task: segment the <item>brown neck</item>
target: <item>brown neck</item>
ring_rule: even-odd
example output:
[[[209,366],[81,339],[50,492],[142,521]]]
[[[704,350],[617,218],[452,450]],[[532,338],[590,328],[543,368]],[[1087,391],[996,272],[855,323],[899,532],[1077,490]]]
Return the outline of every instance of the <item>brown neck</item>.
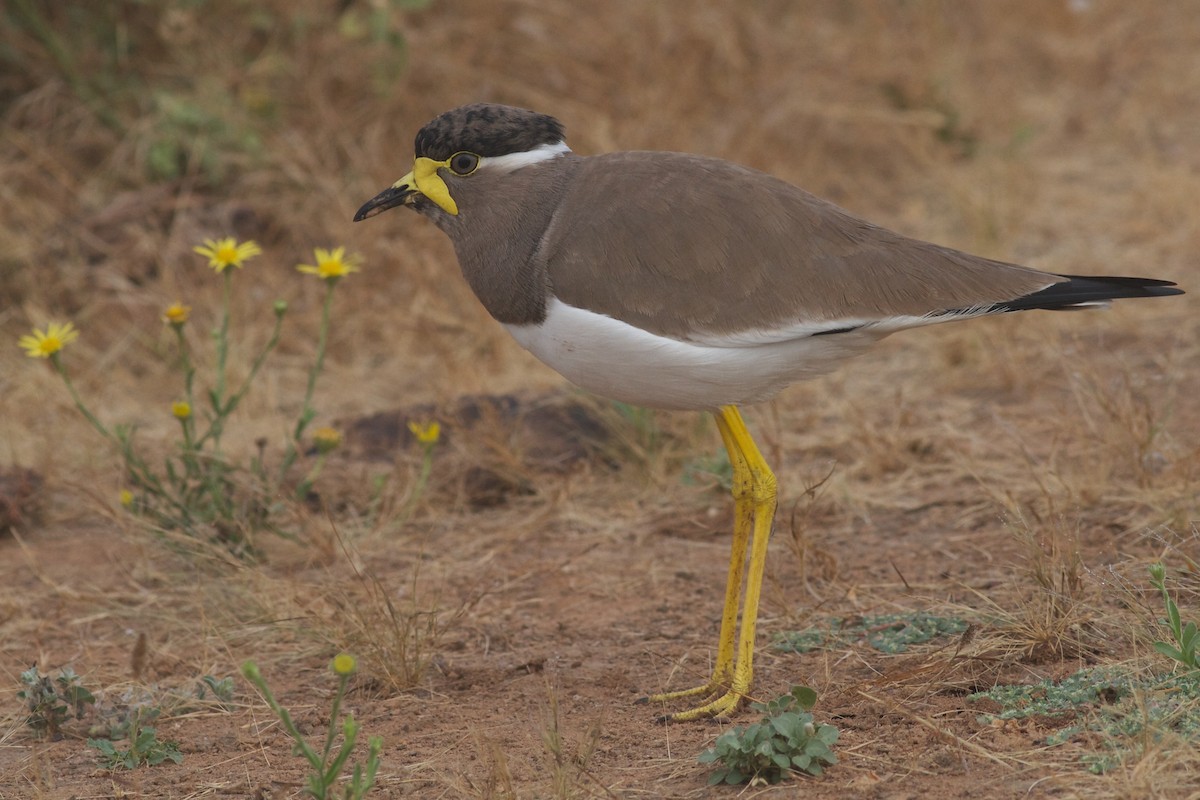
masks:
[[[547,230],[564,191],[579,163],[579,157],[568,154],[549,162],[534,165],[506,174],[479,173],[466,179],[451,182],[451,191],[459,207],[459,215],[451,216],[435,208],[422,210],[452,239],[464,278],[490,314],[501,323],[518,325],[537,324],[545,319],[549,283],[546,265],[539,253]]]

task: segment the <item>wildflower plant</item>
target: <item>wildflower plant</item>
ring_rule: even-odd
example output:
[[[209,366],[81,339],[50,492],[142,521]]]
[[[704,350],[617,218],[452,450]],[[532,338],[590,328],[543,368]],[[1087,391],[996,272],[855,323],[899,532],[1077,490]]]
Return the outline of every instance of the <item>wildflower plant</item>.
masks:
[[[361,727],[349,713],[339,724],[338,716],[348,684],[357,668],[357,661],[351,654],[341,653],[332,660],[331,669],[338,679],[338,687],[333,698],[327,731],[320,751],[311,746],[297,728],[288,711],[274,697],[260,671],[253,661],[246,661],[242,667],[242,675],[257,688],[294,742],[294,751],[309,762],[311,770],[307,778],[306,793],[316,800],[331,800],[338,797],[348,800],[361,800],[373,788],[382,746],[381,736],[369,737],[366,764],[354,763],[349,782],[343,786],[341,792],[335,791],[341,775],[356,745]],[[334,746],[340,730],[341,742],[335,753]]]
[[[433,454],[440,439],[440,424],[436,421],[423,422],[409,421],[408,426],[409,430],[423,449],[422,460],[418,474],[400,517],[403,521],[410,516],[425,490],[432,472]]]
[[[61,352],[81,335],[72,323],[54,323],[20,338],[19,344],[30,357],[47,359],[63,381],[77,409],[100,434],[114,444],[122,456],[124,473],[120,504],[164,531],[180,531],[191,537],[209,536],[241,556],[254,553],[253,534],[261,529],[285,533],[271,518],[282,506],[276,499],[289,471],[303,452],[304,433],[317,414],[312,402],[316,383],[323,367],[331,321],[333,293],[341,279],[359,269],[358,260],[341,248],[316,250],[316,265],[299,265],[300,272],[312,273],[326,284],[315,361],[310,370],[299,417],[286,438],[278,469],[267,470],[262,449],[245,471],[232,464],[222,447],[228,420],[248,394],[267,359],[280,340],[288,304],[280,299],[272,305],[273,325],[270,337],[253,358],[247,375],[233,384],[228,371],[233,283],[241,269],[263,252],[257,243],[222,237],[192,248],[222,280],[222,300],[213,334],[214,364],[211,388],[202,392],[197,384],[198,360],[188,335],[193,309],[179,300],[164,309],[162,319],[174,338],[177,368],[182,378],[181,392],[168,408],[179,429],[179,444],[156,470],[134,446],[135,425],[106,425],[87,407],[73,385]],[[317,461],[295,492],[306,497],[332,446],[321,445],[327,437],[316,437]],[[247,471],[255,480],[238,479]]]
[[[317,414],[312,402],[316,381],[323,368],[331,320],[331,311],[334,291],[341,279],[358,270],[358,259],[353,256],[346,256],[344,248],[338,247],[331,251],[319,247],[314,250],[316,265],[302,264],[297,266],[297,271],[314,275],[325,283],[325,287],[315,360],[309,374],[300,414],[293,429],[290,441],[280,471],[286,473],[299,455],[298,444],[302,442],[305,431]],[[307,479],[298,486],[297,494],[302,500],[311,488],[311,481]],[[326,457],[333,447],[322,451],[318,442],[318,454]],[[319,472],[323,458],[314,469]],[[309,476],[315,478],[315,474]]]

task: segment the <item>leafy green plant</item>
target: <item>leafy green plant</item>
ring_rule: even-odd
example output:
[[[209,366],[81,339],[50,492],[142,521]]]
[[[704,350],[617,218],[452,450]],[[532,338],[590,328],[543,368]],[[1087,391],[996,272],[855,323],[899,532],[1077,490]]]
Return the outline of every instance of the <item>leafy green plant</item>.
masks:
[[[781,651],[804,653],[835,644],[843,644],[863,641],[878,651],[891,654],[906,652],[910,646],[961,633],[967,629],[967,622],[959,618],[941,616],[922,611],[899,614],[862,616],[849,625],[836,618],[829,623],[830,634],[815,628],[778,634],[774,646]]]
[[[306,449],[305,432],[317,413],[312,403],[316,381],[322,370],[330,326],[334,289],[341,279],[358,269],[356,258],[346,256],[343,248],[315,250],[316,265],[298,265],[297,270],[314,275],[326,284],[315,360],[309,374],[300,414],[285,442],[285,451],[277,469],[268,472],[262,450],[247,469],[256,481],[238,480],[240,471],[222,449],[225,426],[252,387],[266,359],[279,342],[287,304],[277,300],[273,306],[274,324],[270,337],[253,360],[247,375],[235,387],[229,384],[227,372],[234,273],[262,251],[256,243],[224,238],[193,248],[223,280],[223,299],[213,337],[215,356],[213,384],[198,402],[196,361],[186,334],[191,308],[177,301],[166,309],[162,317],[174,335],[182,387],[180,398],[171,405],[171,413],[179,425],[179,446],[164,459],[162,470],[154,468],[135,446],[132,425],[106,426],[85,404],[75,388],[60,353],[80,335],[71,323],[50,325],[20,338],[20,345],[30,357],[47,359],[61,378],[77,409],[101,435],[113,443],[121,454],[127,488],[121,492],[121,504],[162,531],[180,531],[193,538],[209,537],[239,556],[254,555],[253,533],[264,530],[286,535],[271,518],[280,507],[276,499],[290,469]],[[302,500],[308,494],[329,452],[339,444],[340,434],[324,427],[313,435],[318,456],[307,477],[299,483],[295,494]]]
[[[87,745],[99,751],[102,763],[110,769],[122,768],[131,770],[143,765],[156,766],[168,760],[178,764],[182,763],[183,757],[176,742],[158,740],[156,728],[141,724],[141,715],[135,715],[131,719],[127,739],[129,746],[124,749],[118,749],[112,740],[105,738],[88,738]]]
[[[1171,633],[1174,644],[1160,640],[1154,642],[1155,650],[1191,670],[1199,668],[1197,650],[1200,640],[1196,623],[1192,620],[1183,625],[1178,606],[1166,587],[1166,571],[1164,565],[1157,563],[1148,567],[1151,583],[1161,592],[1166,612],[1167,618],[1163,623]]]
[[[1001,709],[999,713],[984,715],[982,721],[1020,719],[1032,717],[1058,717],[1078,713],[1081,709],[1118,701],[1131,692],[1131,678],[1113,670],[1096,668],[1079,671],[1058,681],[1047,679],[1028,684],[998,685],[986,691],[971,694],[968,698],[974,701],[988,699],[998,703]]]
[[[350,780],[338,794],[336,787],[342,772],[355,747],[361,726],[348,713],[339,726],[338,716],[348,683],[357,668],[357,662],[353,656],[343,653],[334,658],[331,667],[339,681],[334,697],[323,747],[319,752],[310,745],[296,727],[289,713],[274,697],[260,671],[253,661],[246,661],[242,667],[242,675],[261,692],[265,700],[294,741],[294,750],[309,762],[311,769],[307,779],[306,793],[316,800],[331,800],[339,797],[345,800],[361,800],[373,787],[383,740],[376,735],[369,738],[366,764],[354,764]],[[340,727],[342,741],[336,753],[332,749]]]
[[[980,715],[980,724],[990,724],[996,720],[1038,719],[1047,722],[1060,720],[1063,727],[1047,736],[1044,743],[1053,747],[1077,740],[1084,748],[1079,760],[1093,773],[1103,773],[1152,749],[1190,747],[1200,738],[1200,684],[1191,673],[1168,676],[1141,676],[1111,668],[1089,668],[1057,681],[1046,679],[1029,684],[999,685],[968,697],[973,701],[987,699],[999,704],[999,711]]]
[[[77,720],[82,718],[89,706],[94,705],[96,699],[91,692],[81,684],[79,676],[69,667],[64,667],[56,678],[52,679],[47,675],[40,675],[36,663],[20,675],[20,681],[26,688],[17,692],[17,697],[26,703],[29,713],[25,722],[36,731],[52,738],[60,738],[63,724],[72,716]]]
[[[796,685],[789,693],[767,703],[753,703],[750,707],[765,713],[762,722],[728,731],[717,738],[714,747],[699,755],[699,762],[719,764],[709,778],[708,784],[777,783],[792,772],[805,772],[812,775],[821,775],[825,767],[836,763],[837,759],[831,748],[839,736],[838,728],[827,724],[816,724],[809,711],[816,702],[816,693],[810,688]]]
[[[234,677],[230,676],[218,679],[211,675],[203,675],[196,691],[196,699],[204,701],[209,692],[223,706],[228,706],[233,700],[235,689]]]

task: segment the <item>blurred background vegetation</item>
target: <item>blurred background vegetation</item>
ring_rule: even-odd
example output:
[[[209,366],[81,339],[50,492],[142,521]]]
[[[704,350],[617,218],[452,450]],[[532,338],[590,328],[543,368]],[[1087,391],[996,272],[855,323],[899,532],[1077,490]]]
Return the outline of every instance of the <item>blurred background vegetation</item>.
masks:
[[[271,335],[270,303],[282,297],[292,308],[264,390],[242,407],[229,439],[246,449],[299,407],[320,311],[320,288],[298,281],[292,267],[318,247],[346,246],[365,267],[340,289],[326,370],[314,404],[332,417],[562,384],[494,326],[458,275],[450,245],[434,227],[403,213],[355,226],[349,220],[360,203],[409,169],[412,137],[423,123],[448,107],[484,99],[537,108],[562,118],[575,151],[670,149],[717,155],[770,172],[906,234],[1062,272],[1141,273],[1187,282],[1198,229],[1188,216],[1200,177],[1198,23],[1172,6],[1135,14],[1119,2],[1022,0],[1000,11],[993,3],[934,0],[881,4],[843,0],[666,3],[503,0],[123,0],[107,3],[10,1],[0,19],[0,342],[50,321],[73,321],[83,334],[71,353],[76,381],[109,418],[169,432],[174,421],[155,415],[175,398],[161,310],[175,300],[194,306],[198,333],[211,327],[221,291],[190,248],[208,237],[256,239],[268,254],[240,279],[231,312],[247,338],[230,356],[235,380]],[[75,471],[107,455],[102,445],[43,411],[56,390],[52,375],[33,369],[16,347],[0,347],[0,435],[9,447],[3,458],[51,474]],[[993,341],[997,322],[906,338],[903,352],[916,363],[948,363],[994,374],[1006,390],[1039,385],[1047,367],[1023,368],[1022,338],[1037,343],[1073,326],[1046,315],[1022,320]],[[1182,315],[1179,323],[1136,332],[1149,353],[1174,350],[1145,336],[1177,336],[1196,323]],[[1187,300],[1158,306],[1163,315],[1181,314]]]

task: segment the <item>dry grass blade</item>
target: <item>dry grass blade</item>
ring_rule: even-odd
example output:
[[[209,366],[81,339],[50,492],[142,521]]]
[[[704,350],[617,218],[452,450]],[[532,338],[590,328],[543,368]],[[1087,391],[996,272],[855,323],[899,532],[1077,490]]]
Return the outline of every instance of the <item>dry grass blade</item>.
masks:
[[[855,690],[859,696],[899,714],[934,733],[940,739],[978,757],[1009,769],[1031,766],[1029,762],[1010,754],[996,753],[976,743],[964,739],[937,725],[932,721],[894,702],[860,690]]]

